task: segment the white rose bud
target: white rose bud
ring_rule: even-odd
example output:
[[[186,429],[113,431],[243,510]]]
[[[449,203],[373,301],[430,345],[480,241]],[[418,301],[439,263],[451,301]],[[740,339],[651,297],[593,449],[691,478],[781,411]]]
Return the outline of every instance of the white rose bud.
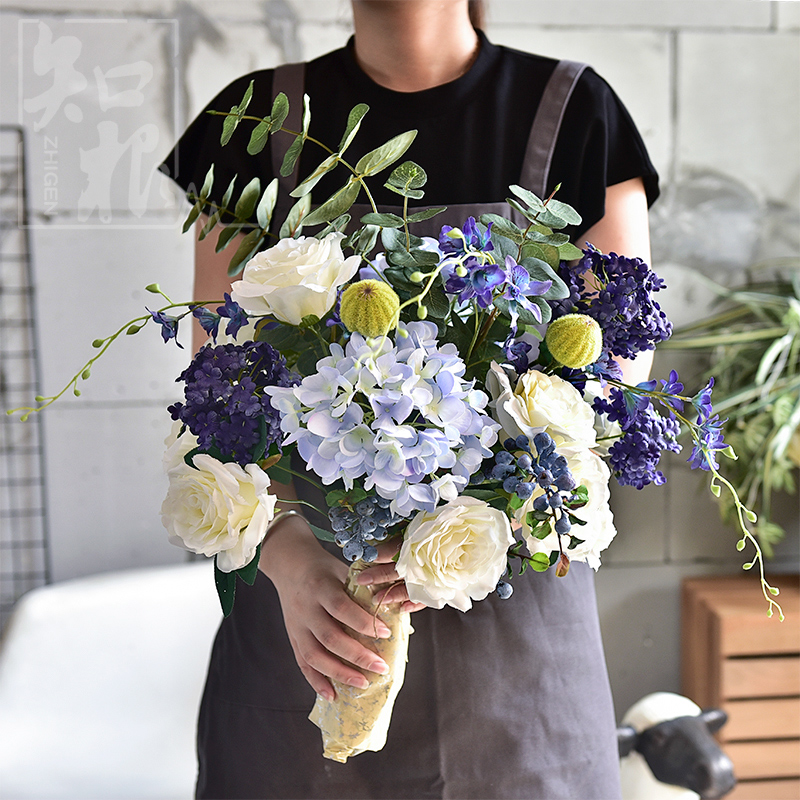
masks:
[[[465,612],[472,607],[472,601],[482,600],[494,590],[507,565],[507,550],[514,542],[509,521],[504,513],[475,498],[462,496],[430,512],[419,512],[408,526],[397,563],[397,574],[405,580],[411,601],[439,609],[446,604]]]
[[[345,258],[340,245],[345,234],[334,232],[321,239],[311,237],[285,238],[269,249],[255,255],[245,266],[241,280],[232,283],[232,299],[248,312],[259,315],[271,314],[280,321],[293,325],[299,325],[304,317],[312,315],[322,318],[335,305],[337,289],[354,276],[360,263],[359,255]]]
[[[161,510],[163,523],[168,532],[170,542],[196,553],[217,557],[217,565],[222,572],[230,572],[245,566],[251,561],[266,532],[269,522],[273,519],[276,497],[268,493],[270,479],[260,467],[250,463],[244,468],[234,463],[223,463],[206,454],[197,454],[192,459],[196,469],[184,464],[173,467],[169,473],[169,489]]]

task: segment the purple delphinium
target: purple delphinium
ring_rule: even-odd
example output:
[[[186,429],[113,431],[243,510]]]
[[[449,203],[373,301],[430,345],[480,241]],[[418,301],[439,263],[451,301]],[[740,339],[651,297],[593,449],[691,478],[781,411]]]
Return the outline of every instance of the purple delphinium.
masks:
[[[232,300],[230,294],[224,293],[225,304],[215,309],[219,315],[229,320],[225,329],[225,334],[235,338],[239,330],[247,324],[248,320],[248,316],[238,303]]]
[[[474,217],[469,217],[460,230],[463,236],[448,236],[449,232],[458,229],[447,225],[442,227],[439,236],[439,244],[442,254],[463,255],[469,250],[488,252],[494,249],[490,238],[491,222],[487,227],[486,231],[482,233],[478,228]]]
[[[185,382],[185,403],[177,403],[167,408],[173,419],[182,421],[197,438],[200,449],[206,451],[214,447],[218,448],[224,458],[229,458],[244,466],[253,460],[253,450],[261,441],[261,418],[266,422],[266,447],[281,441],[280,416],[263,393],[264,386],[291,386],[296,384],[296,379],[289,371],[282,356],[268,344],[263,342],[242,343],[203,347],[177,380]]]
[[[506,281],[502,297],[508,301],[508,308],[511,319],[510,331],[512,336],[517,334],[517,320],[521,309],[528,310],[540,324],[542,320],[541,309],[527,298],[534,296],[542,296],[552,288],[552,280],[538,281],[532,281],[528,272],[523,266],[517,264],[511,256],[505,256],[505,271]]]
[[[146,308],[153,320],[161,326],[161,331],[162,337],[165,343],[174,338],[176,344],[181,350],[184,347],[178,342],[177,337],[179,318],[168,315],[162,311],[154,312]]]
[[[221,316],[202,306],[196,306],[192,308],[192,313],[206,333],[216,341]]]
[[[663,451],[680,452],[681,447],[676,440],[680,430],[680,424],[673,416],[663,417],[654,408],[649,398],[642,394],[624,392],[617,388],[611,388],[609,399],[597,396],[592,403],[595,412],[607,414],[609,419],[620,424],[622,435],[609,449],[610,465],[620,485],[631,485],[640,489],[652,482],[658,485],[665,483],[666,478],[657,468]]]
[[[654,349],[656,344],[669,338],[672,332],[672,325],[652,295],[666,285],[640,258],[629,259],[613,253],[603,254],[589,245],[580,261],[575,266],[561,265],[560,274],[570,290],[570,297],[552,303],[554,319],[569,313],[584,313],[597,320],[603,331],[604,348],[613,355],[625,358],[632,358],[641,351]]]
[[[692,451],[688,460],[692,469],[698,468],[708,471],[712,468],[718,469],[715,451],[726,450],[727,446],[723,439],[722,426],[726,420],[720,420],[718,415],[714,414],[711,402],[711,393],[715,380],[711,378],[708,383],[692,400],[692,404],[698,412],[697,422],[699,441],[695,441]]]
[[[451,294],[458,294],[458,301],[462,303],[476,298],[479,306],[484,309],[489,307],[492,303],[494,289],[506,282],[506,273],[498,265],[490,263],[482,264],[472,255],[464,261],[463,266],[468,272],[461,278],[455,273],[446,281],[445,290]]]
[[[518,375],[522,375],[529,370],[530,362],[528,355],[532,348],[532,345],[522,340],[516,341],[510,338],[504,343],[504,353],[509,364],[512,365]]]

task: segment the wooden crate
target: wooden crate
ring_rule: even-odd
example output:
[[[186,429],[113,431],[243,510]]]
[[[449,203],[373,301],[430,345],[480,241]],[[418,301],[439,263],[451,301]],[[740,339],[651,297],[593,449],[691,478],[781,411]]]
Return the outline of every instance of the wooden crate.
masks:
[[[762,594],[757,576],[748,574],[736,576],[688,579],[684,581],[682,595],[682,692],[702,707],[721,707],[729,714],[729,723],[718,732],[723,748],[733,761],[739,785],[727,798],[731,800],[767,800],[800,799],[800,579],[797,575],[777,576],[770,581],[782,590],[778,598],[786,615],[784,622],[766,616],[767,604]]]

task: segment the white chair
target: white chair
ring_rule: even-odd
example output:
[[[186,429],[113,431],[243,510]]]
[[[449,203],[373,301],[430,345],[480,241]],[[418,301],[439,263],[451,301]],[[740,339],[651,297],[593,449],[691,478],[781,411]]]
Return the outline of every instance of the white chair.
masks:
[[[63,582],[32,591],[20,601],[10,621],[0,651],[0,795],[5,800],[74,798],[80,800],[125,798],[171,800],[192,797],[196,773],[195,740],[196,717],[211,645],[221,614],[210,562],[117,572]]]

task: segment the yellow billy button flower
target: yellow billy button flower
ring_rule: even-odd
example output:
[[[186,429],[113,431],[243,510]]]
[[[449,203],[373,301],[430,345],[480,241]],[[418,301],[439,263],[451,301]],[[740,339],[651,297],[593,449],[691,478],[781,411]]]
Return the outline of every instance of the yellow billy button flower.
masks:
[[[385,282],[372,279],[368,279],[354,283],[341,294],[340,317],[346,328],[352,332],[357,332],[367,337],[376,337],[384,335],[397,324],[400,301],[394,290]]]
[[[584,367],[596,361],[601,354],[602,344],[602,332],[598,322],[588,315],[575,313],[563,316],[550,323],[545,336],[545,341],[550,352],[555,360],[567,367],[577,369]]]

